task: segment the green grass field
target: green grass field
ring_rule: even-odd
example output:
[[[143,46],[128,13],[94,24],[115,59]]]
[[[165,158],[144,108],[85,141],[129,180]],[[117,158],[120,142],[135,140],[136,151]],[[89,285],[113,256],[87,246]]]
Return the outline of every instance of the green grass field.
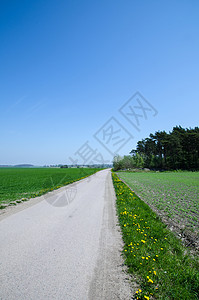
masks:
[[[123,172],[118,172],[119,177],[127,183],[135,192],[139,197],[169,219],[174,221],[179,224],[180,227],[197,235],[199,231],[199,172],[147,172],[143,173]]]
[[[81,168],[70,168],[66,169],[56,168],[0,168],[0,207],[3,208],[3,204],[11,202],[14,200],[27,199],[45,194],[45,193],[86,177],[100,170],[99,169]]]
[[[193,256],[189,251],[175,235],[167,227],[160,219],[156,213],[143,201],[137,196],[135,191],[133,191],[113,173],[113,182],[117,198],[116,201],[118,218],[121,227],[124,244],[123,252],[125,263],[128,267],[129,273],[133,275],[133,281],[137,280],[138,289],[135,293],[133,299],[146,299],[177,300],[181,299],[186,300],[195,300],[199,299],[199,265],[198,256]],[[166,174],[153,174],[144,174],[140,177],[141,174],[133,174],[123,173],[121,177],[127,178],[134,189],[133,181],[139,182],[137,178],[141,178],[143,183],[145,178],[149,185],[154,178],[162,180],[161,182],[165,183]],[[169,178],[167,183],[169,188],[169,183],[173,174],[168,174]],[[184,182],[190,182],[190,179],[184,179]],[[178,184],[182,181],[179,179]]]

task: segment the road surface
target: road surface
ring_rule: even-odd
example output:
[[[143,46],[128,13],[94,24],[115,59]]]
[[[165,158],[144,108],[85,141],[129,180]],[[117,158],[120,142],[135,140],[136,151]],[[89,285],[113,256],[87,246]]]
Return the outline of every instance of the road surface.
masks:
[[[0,300],[48,300],[56,299],[61,300],[110,299],[131,299],[132,290],[130,280],[124,269],[121,253],[122,242],[115,211],[115,197],[110,170],[103,170],[83,180],[50,193],[37,199],[33,199],[14,208],[8,210],[0,216]]]

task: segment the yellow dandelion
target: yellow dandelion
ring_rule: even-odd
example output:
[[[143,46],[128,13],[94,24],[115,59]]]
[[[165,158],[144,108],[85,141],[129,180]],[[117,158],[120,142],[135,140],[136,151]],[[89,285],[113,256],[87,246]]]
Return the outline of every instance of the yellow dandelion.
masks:
[[[149,279],[148,281],[149,283],[153,283],[153,280]]]

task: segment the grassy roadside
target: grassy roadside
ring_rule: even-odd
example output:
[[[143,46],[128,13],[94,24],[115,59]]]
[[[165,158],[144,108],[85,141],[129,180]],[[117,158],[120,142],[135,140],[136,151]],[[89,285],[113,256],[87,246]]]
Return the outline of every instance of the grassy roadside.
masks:
[[[123,252],[126,264],[130,273],[136,275],[140,288],[135,295],[135,299],[160,299],[165,300],[170,299],[183,300],[199,299],[199,262],[197,257],[191,257],[188,251],[176,237],[166,227],[160,220],[158,216],[128,187],[121,181],[114,172],[112,176],[117,199],[117,210],[119,221],[122,231],[124,243],[125,243]]]

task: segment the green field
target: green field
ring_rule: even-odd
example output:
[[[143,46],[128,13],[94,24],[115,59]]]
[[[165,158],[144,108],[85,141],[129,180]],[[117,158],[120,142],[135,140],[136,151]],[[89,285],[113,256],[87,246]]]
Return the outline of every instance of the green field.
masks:
[[[144,202],[148,204],[160,214],[175,222],[179,227],[185,231],[187,230],[196,235],[198,235],[199,231],[199,172],[145,172],[140,173],[126,172],[119,172],[118,174],[120,178],[126,182]]]
[[[137,288],[132,299],[147,300],[153,300],[157,299],[162,300],[195,300],[199,299],[199,263],[198,256],[189,251],[191,250],[182,244],[181,240],[176,237],[159,218],[156,213],[129,188],[125,183],[121,181],[115,173],[113,173],[113,182],[117,198],[116,202],[118,218],[122,233],[124,243],[123,252],[125,263],[128,267],[129,273],[133,275],[132,280],[134,283],[136,280]],[[154,174],[142,174],[141,179],[148,178],[150,183]],[[128,179],[136,178],[137,174],[126,174]],[[162,177],[160,173],[156,178]]]
[[[83,168],[68,168],[64,169],[58,168],[0,168],[0,207],[4,209],[4,203],[9,203],[15,200],[26,200],[30,198],[39,196],[44,194],[55,189],[86,177],[100,170],[99,169]]]

